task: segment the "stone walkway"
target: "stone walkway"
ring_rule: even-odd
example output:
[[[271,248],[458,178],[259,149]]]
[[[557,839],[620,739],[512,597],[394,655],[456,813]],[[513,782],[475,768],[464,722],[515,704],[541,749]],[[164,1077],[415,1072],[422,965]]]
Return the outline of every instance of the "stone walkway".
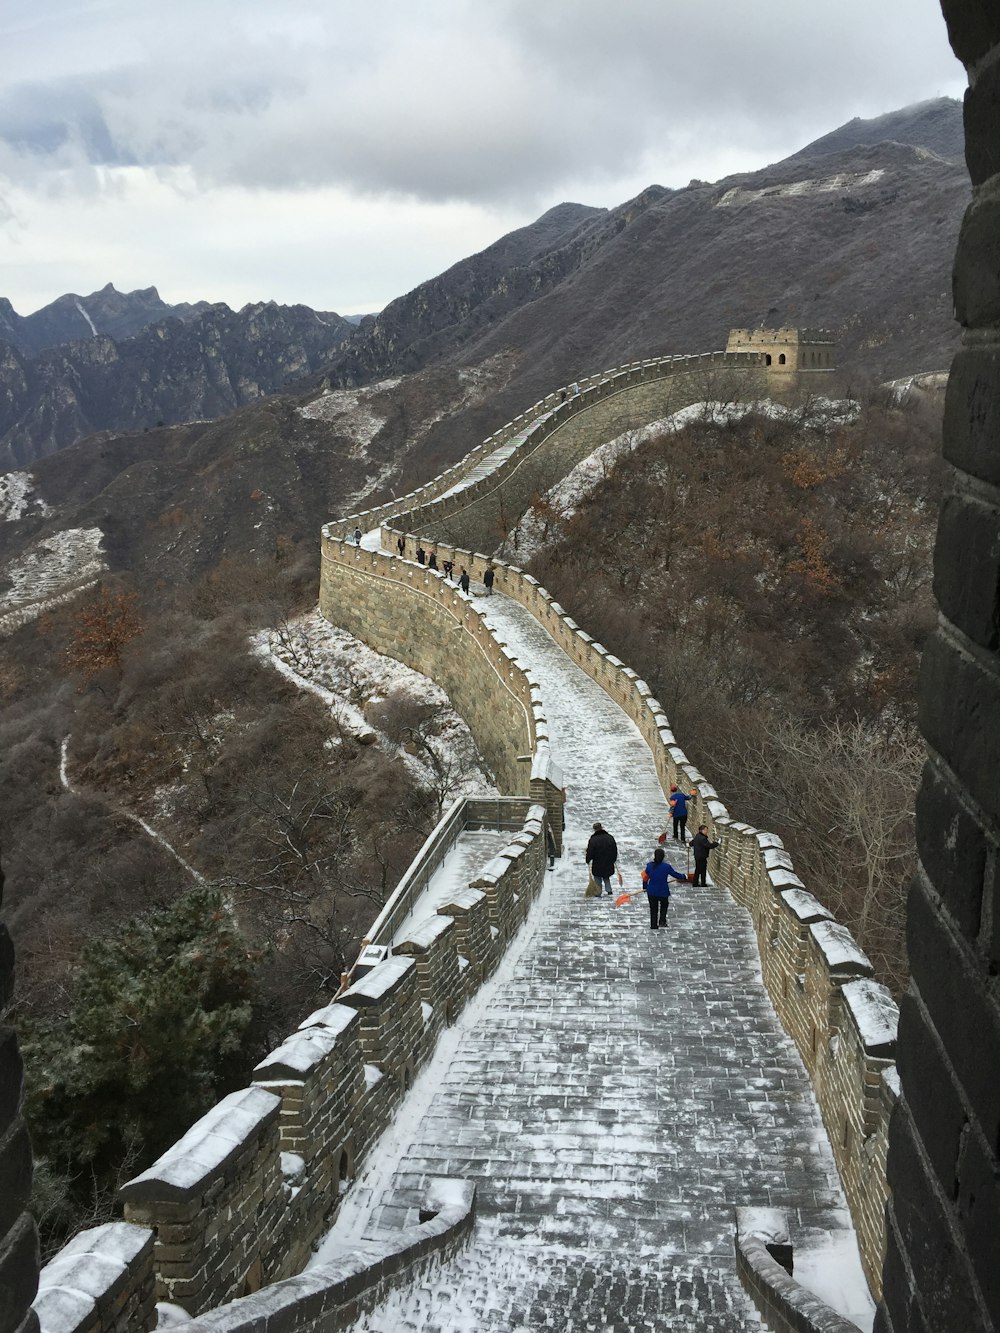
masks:
[[[568,782],[566,850],[510,954],[424,1074],[426,1089],[377,1151],[386,1173],[370,1194],[373,1209],[360,1228],[368,1236],[413,1220],[428,1175],[470,1176],[478,1185],[478,1221],[473,1246],[422,1286],[394,1296],[358,1328],[453,1333],[463,1330],[691,1330],[732,1333],[762,1327],[735,1276],[732,1209],[741,1204],[785,1207],[796,1241],[807,1231],[849,1229],[850,1218],[805,1073],[762,988],[750,920],[723,888],[677,886],[667,931],[650,932],[644,896],[620,909],[609,899],[584,900],[584,848],[595,818],[617,838],[627,888],[634,890],[667,814],[648,750],[631,723],[518,606],[499,596],[484,602],[497,631],[541,681],[550,730]],[[684,858],[682,849],[668,844],[668,858]]]

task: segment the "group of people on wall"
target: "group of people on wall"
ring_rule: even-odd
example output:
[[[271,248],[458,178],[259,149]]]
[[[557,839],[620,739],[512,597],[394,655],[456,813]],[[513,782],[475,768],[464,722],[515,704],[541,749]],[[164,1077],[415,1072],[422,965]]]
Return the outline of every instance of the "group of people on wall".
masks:
[[[433,571],[442,573],[448,582],[454,578],[462,592],[469,594],[471,581],[469,573],[464,567],[460,567],[457,579],[454,574],[454,561],[444,558],[439,566],[437,550],[432,550],[428,553],[422,544],[418,543],[415,552],[415,561]],[[486,596],[492,595],[495,578],[495,567],[491,563],[484,571],[482,580]],[[406,539],[401,534],[396,543],[400,557],[406,558]]]
[[[719,842],[710,840],[707,825],[701,824],[690,843],[695,868],[693,876],[679,870],[667,860],[663,844],[667,841],[667,831],[660,834],[657,847],[641,873],[643,888],[648,900],[651,930],[666,928],[672,881],[706,887],[709,852],[719,846]],[[585,853],[592,883],[597,889],[588,888],[592,896],[613,896],[612,879],[617,875],[620,886],[623,878],[618,868],[618,849],[616,841],[600,822],[595,822]],[[671,783],[669,801],[673,826],[673,840],[687,847],[686,828],[690,798],[696,793],[684,793]]]

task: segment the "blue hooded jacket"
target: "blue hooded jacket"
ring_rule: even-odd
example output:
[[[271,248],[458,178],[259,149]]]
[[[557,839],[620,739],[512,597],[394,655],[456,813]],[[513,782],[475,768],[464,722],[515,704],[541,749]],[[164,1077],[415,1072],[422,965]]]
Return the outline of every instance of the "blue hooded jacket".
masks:
[[[670,877],[680,882],[686,882],[686,875],[676,870],[671,864],[664,860],[658,863],[651,861],[644,867],[647,878],[645,885],[645,892],[652,897],[670,896]]]

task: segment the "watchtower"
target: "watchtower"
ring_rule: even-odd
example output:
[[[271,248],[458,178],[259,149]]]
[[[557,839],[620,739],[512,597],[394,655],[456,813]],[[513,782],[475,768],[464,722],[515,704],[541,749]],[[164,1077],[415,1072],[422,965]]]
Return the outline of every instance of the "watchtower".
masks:
[[[770,391],[781,397],[797,392],[821,392],[821,378],[834,373],[834,336],[829,331],[814,329],[782,328],[774,329],[734,329],[729,332],[726,352],[758,352],[762,354],[767,368]]]

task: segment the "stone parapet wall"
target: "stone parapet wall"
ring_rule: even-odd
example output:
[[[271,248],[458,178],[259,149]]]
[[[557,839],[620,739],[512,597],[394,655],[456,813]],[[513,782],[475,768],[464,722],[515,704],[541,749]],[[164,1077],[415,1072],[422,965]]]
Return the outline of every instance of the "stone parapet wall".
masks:
[[[469,598],[435,572],[386,554],[356,548],[326,536],[323,542],[323,567],[320,596],[320,613],[377,650],[418,670],[440,685],[465,719],[500,789],[510,795],[529,795],[531,770],[518,756],[529,755],[548,740],[538,688],[508,652],[495,641]]]
[[[917,805],[918,872],[911,887],[908,912],[909,991],[901,1003],[899,1061],[901,1094],[891,1129],[888,1166],[891,1194],[884,1306],[876,1317],[878,1333],[983,1333],[1000,1328],[1000,1077],[1000,655],[1000,114],[1000,7],[992,0],[942,0],[950,42],[970,77],[964,105],[966,155],[973,195],[962,224],[953,272],[953,306],[963,333],[946,392],[943,449],[946,465],[934,565],[934,589],[940,612],[937,629],[925,648],[920,687],[920,726],[929,751]]]
[[[416,1283],[461,1250],[470,1240],[475,1218],[475,1188],[471,1183],[446,1180],[432,1182],[420,1216],[428,1216],[419,1225],[404,1229],[384,1242],[359,1241],[343,1249],[341,1254],[297,1276],[182,1325],[191,1333],[348,1333],[366,1313],[375,1308],[394,1286]]]
[[[778,1210],[739,1207],[736,1211],[736,1249],[737,1271],[741,1282],[773,1333],[861,1333],[857,1325],[842,1316],[797,1282],[793,1277],[794,1247],[790,1242],[783,1214]]]
[[[126,1219],[152,1229],[156,1235],[154,1255],[157,1299],[178,1304],[193,1314],[211,1308],[234,1294],[254,1290],[275,1277],[280,1269],[282,1237],[286,1220],[280,1156],[280,1097],[260,1087],[232,1093],[199,1121],[150,1168],[126,1184],[120,1192]]]
[[[547,432],[560,428],[575,412],[589,409],[601,396],[616,394],[635,385],[687,375],[697,375],[701,398],[712,397],[720,383],[719,367],[727,368],[730,392],[733,384],[732,371],[741,371],[741,378],[736,387],[742,396],[758,396],[767,390],[767,378],[760,373],[764,360],[757,352],[709,352],[692,356],[669,356],[633,362],[581,378],[576,385],[553,392],[490,435],[454,465],[406,495],[330,523],[324,529],[324,535],[349,541],[356,526],[368,531],[385,523],[390,517],[417,512],[459,486],[470,500],[469,490],[480,484],[479,472],[493,455],[510,451],[499,466],[486,467],[492,479],[483,489],[491,490],[496,482],[508,479],[526,455],[532,453]],[[683,406],[669,392],[658,395],[661,402]],[[448,513],[462,508],[462,503],[448,503]]]
[[[419,541],[482,551],[498,548],[537,495],[543,494],[600,444],[668,416],[686,406],[705,399],[749,400],[767,395],[767,375],[757,354],[715,352],[693,357],[666,359],[611,371],[576,395],[543,413],[512,438],[510,453],[504,451],[492,469],[474,472],[466,482],[415,508],[397,505],[392,516],[391,550],[399,530],[407,536],[412,550]]]
[[[260,1290],[253,1319],[274,1300],[293,1310],[281,1328],[313,1328],[295,1302],[310,1310],[311,1276],[272,1294],[308,1260],[313,1242],[334,1222],[342,1194],[431,1054],[439,1034],[494,969],[542,884],[546,867],[544,806],[514,802],[522,817],[491,871],[489,892],[468,888],[455,894],[455,904],[397,931],[392,953],[358,978],[339,998],[312,1014],[255,1068],[253,1086],[227,1096],[159,1160],[121,1189],[129,1236],[140,1239],[127,1254],[124,1242],[118,1244],[118,1266],[106,1263],[90,1242],[62,1251],[52,1267],[51,1292],[58,1290],[57,1275],[72,1268],[75,1283],[88,1291],[103,1324],[81,1309],[77,1325],[55,1324],[56,1294],[39,1304],[50,1333],[120,1333],[154,1327],[153,1294],[198,1316]],[[347,1311],[360,1290],[406,1270],[406,1263],[384,1269],[376,1257],[347,1283]],[[473,804],[472,822],[512,817],[507,805],[487,800]],[[426,1236],[416,1246],[422,1258],[440,1246]],[[432,836],[421,853],[433,857],[437,843]],[[130,1311],[126,1325],[111,1320],[126,1308]],[[239,1327],[243,1324],[207,1323],[204,1327]]]

